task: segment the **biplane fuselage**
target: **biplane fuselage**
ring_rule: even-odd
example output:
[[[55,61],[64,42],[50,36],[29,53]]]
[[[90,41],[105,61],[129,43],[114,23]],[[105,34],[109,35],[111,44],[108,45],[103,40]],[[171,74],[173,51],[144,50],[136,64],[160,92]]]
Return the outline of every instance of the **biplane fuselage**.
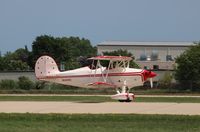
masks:
[[[52,73],[54,74],[43,77],[39,77],[38,79],[42,80],[47,81],[68,85],[85,88],[98,88],[102,87],[102,85],[93,85],[94,82],[98,83],[105,82],[105,84],[103,86],[104,88],[117,87],[121,87],[124,85],[124,81],[126,81],[126,86],[130,88],[143,85],[144,79],[143,74],[143,70],[139,69],[129,68],[121,68],[109,69],[109,70],[104,67],[96,69],[91,70],[89,67],[83,67],[78,69],[62,72],[56,73]]]

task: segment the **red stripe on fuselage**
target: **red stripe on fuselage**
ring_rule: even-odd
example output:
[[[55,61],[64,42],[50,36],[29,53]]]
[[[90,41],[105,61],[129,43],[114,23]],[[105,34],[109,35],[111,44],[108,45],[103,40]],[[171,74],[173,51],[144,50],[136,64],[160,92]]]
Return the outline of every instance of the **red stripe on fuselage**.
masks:
[[[71,76],[73,75],[69,76],[50,76],[42,77],[38,77],[38,79],[49,79],[64,78],[71,78],[86,77],[102,77],[102,74],[89,74],[87,75],[75,75]],[[127,73],[109,73],[108,76],[141,76],[143,82],[144,78],[142,74],[141,73],[143,72],[131,72]],[[107,74],[103,74],[104,78],[106,75]]]

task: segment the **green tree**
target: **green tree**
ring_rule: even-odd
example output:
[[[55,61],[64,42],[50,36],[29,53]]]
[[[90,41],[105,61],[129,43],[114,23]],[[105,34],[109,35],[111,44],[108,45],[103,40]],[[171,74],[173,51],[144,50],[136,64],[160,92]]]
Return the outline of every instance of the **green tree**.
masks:
[[[14,89],[18,86],[17,85],[15,81],[10,79],[4,79],[0,81],[0,89],[5,89],[9,90]]]
[[[1,72],[4,68],[4,65],[3,58],[4,57],[0,56],[0,70]]]
[[[48,35],[42,35],[37,37],[36,38],[32,44],[32,52],[29,52],[28,48],[27,47],[18,49],[14,52],[7,52],[4,56],[0,56],[0,70],[25,70],[34,69],[35,63],[38,58],[43,55],[47,55],[51,56],[55,59],[58,64],[63,63],[66,65],[66,69],[71,69],[76,68],[80,66],[78,62],[77,63],[77,58],[81,56],[88,57],[95,56],[96,54],[96,47],[93,47],[88,39],[83,38],[81,39],[78,37],[55,37]]]
[[[84,56],[89,57],[87,56],[92,56],[96,55],[96,48],[95,48],[91,45],[89,40],[84,38],[80,39],[79,37],[58,37],[56,38],[51,36],[45,35],[41,35],[43,36],[38,36],[34,42],[33,41],[32,50],[32,67],[34,67],[34,64],[38,57],[42,55],[49,55],[53,57],[58,63],[64,62],[66,64],[67,68],[67,69],[71,69],[75,68],[79,66],[79,62],[78,64],[77,59],[80,56]]]
[[[27,63],[28,59],[29,52],[24,49],[20,49],[16,50],[16,51],[12,53],[13,52],[8,52],[2,57],[0,57],[0,62],[1,62],[0,66],[0,70],[4,71],[7,70],[29,70],[30,68]]]
[[[161,88],[169,88],[167,89],[171,90],[171,84],[173,79],[173,75],[169,72],[166,71],[164,74],[164,76],[159,80],[159,84]]]
[[[178,80],[182,85],[182,89],[186,89],[190,88],[192,92],[193,91],[196,90],[200,90],[199,87],[200,89],[200,42],[199,42],[194,46],[192,46],[182,54],[178,57],[176,59],[177,67],[175,71],[175,76],[176,80]]]
[[[34,84],[28,77],[22,76],[18,78],[18,85],[20,89],[29,90],[34,88]]]
[[[17,60],[21,60],[23,62],[28,62],[28,58],[30,54],[30,53],[27,48],[27,47],[26,45],[24,49],[22,48],[16,50],[13,54],[13,55],[15,58],[13,59]]]
[[[118,49],[120,50],[109,52],[103,52],[103,55],[114,56],[125,56],[132,57],[133,58],[130,62],[130,67],[139,68],[139,67],[134,61],[134,57],[132,53],[131,53],[126,50]]]

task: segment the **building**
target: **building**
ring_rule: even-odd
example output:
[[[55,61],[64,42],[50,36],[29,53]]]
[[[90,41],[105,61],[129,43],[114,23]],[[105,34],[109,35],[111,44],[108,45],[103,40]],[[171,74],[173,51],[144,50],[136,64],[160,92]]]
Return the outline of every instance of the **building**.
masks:
[[[141,68],[159,70],[173,70],[173,69],[175,65],[175,58],[185,51],[187,49],[192,45],[196,45],[192,43],[194,42],[135,42],[117,41],[104,41],[106,42],[99,43],[97,46],[98,54],[102,54],[103,56],[103,52],[109,52],[121,49],[123,50],[127,50],[127,51],[132,53],[134,57],[136,62]]]

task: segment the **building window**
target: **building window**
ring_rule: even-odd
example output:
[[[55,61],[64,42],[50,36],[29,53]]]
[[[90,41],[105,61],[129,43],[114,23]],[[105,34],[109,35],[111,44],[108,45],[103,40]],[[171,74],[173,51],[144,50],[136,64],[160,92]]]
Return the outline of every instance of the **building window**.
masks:
[[[157,50],[153,50],[151,56],[151,60],[154,61],[158,60],[158,54]]]
[[[159,68],[159,65],[153,65],[153,69],[156,70],[160,69]]]
[[[166,61],[174,61],[171,55],[167,55],[166,57]]]
[[[140,55],[140,61],[146,61],[147,59],[146,53],[145,55],[144,53]]]

